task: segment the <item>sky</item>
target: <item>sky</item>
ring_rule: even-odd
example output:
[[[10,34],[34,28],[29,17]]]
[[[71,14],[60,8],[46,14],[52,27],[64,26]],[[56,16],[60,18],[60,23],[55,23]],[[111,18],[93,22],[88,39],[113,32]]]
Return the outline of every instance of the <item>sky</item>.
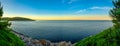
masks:
[[[4,17],[23,17],[35,19],[40,20],[110,20],[111,18],[109,16],[109,10],[113,8],[113,5],[111,0],[0,0],[4,8]]]

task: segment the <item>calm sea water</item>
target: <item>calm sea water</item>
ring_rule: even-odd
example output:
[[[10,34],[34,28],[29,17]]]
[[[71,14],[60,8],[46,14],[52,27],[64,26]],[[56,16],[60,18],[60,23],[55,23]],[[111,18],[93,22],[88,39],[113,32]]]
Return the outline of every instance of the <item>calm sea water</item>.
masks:
[[[78,41],[86,37],[90,37],[89,36],[97,34],[102,31],[110,27],[112,27],[112,22],[110,21],[97,21],[93,20],[95,21],[89,21],[91,20],[87,21],[88,20],[84,21],[83,20],[77,21],[71,21],[65,20],[63,21],[12,21],[12,25],[11,27],[16,31],[23,34],[33,38],[36,39],[45,39],[49,40],[53,42],[67,41],[71,41],[73,43]]]

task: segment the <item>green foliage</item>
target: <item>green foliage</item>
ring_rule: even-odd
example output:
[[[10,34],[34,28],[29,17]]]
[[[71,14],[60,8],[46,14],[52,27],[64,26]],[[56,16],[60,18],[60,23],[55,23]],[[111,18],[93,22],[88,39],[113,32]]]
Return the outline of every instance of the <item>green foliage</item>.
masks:
[[[12,24],[8,22],[10,21],[3,21],[5,22],[1,21],[0,24],[0,29],[2,29],[6,28]]]
[[[114,26],[115,24],[116,28],[120,28],[120,0],[115,0],[114,2],[113,0],[114,7],[111,11],[110,9],[110,15],[113,19],[113,23],[115,23]]]
[[[1,6],[1,2],[0,5],[0,20],[3,15],[3,7]]]
[[[114,28],[110,28],[104,31],[97,35],[90,37],[89,37],[78,42],[77,43],[75,46],[120,46],[120,39],[119,41],[120,37],[119,34],[120,36],[120,29],[117,29],[113,27]]]
[[[22,41],[21,40],[21,39],[16,36],[16,35],[12,33],[10,29],[7,27],[11,25],[9,22],[10,21],[5,20],[1,20],[1,18],[3,14],[3,8],[0,3],[0,46],[25,46],[24,42]]]
[[[8,27],[9,25],[10,27],[10,25],[9,21],[5,20],[1,20],[1,18],[3,14],[3,7],[1,5],[1,1],[0,4],[0,28],[1,30]]]
[[[21,39],[17,37],[17,36],[13,34],[9,28],[4,29],[0,30],[0,46],[24,46],[26,45],[22,42],[24,41],[21,41]]]

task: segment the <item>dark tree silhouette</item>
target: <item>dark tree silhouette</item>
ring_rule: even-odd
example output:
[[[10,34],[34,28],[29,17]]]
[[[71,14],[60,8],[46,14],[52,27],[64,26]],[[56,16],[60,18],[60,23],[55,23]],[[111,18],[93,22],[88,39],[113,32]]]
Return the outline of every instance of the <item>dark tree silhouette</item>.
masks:
[[[0,4],[0,20],[3,15],[3,8],[1,4],[1,1]]]
[[[120,27],[120,0],[114,0],[113,3],[114,7],[111,11],[110,9],[110,16],[114,19],[112,20],[115,26],[116,27]]]

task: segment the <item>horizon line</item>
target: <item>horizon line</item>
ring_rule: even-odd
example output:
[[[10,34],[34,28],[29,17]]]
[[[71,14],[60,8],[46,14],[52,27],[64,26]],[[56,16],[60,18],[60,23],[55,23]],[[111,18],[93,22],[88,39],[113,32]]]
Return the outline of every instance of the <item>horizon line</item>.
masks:
[[[112,18],[108,16],[61,16],[63,17],[59,16],[2,16],[5,17],[11,17],[9,18],[16,17],[20,17],[27,18],[35,20],[112,20]]]

